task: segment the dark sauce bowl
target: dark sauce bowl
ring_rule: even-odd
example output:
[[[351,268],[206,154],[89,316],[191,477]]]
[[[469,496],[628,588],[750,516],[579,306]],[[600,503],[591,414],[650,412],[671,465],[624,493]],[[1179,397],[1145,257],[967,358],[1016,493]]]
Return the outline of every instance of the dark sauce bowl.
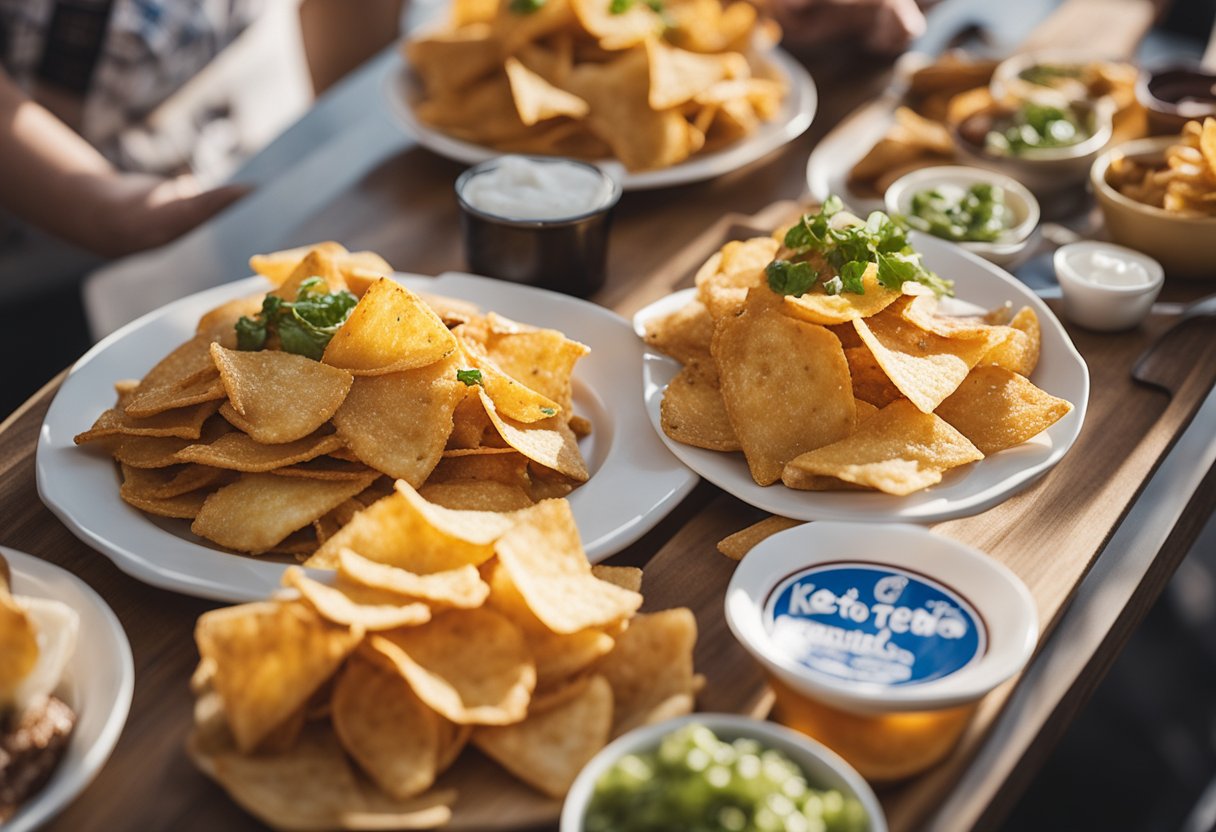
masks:
[[[1197,64],[1172,64],[1141,73],[1136,89],[1137,98],[1148,114],[1150,132],[1155,135],[1178,134],[1186,122],[1207,117],[1216,117],[1216,74],[1203,69]]]
[[[587,298],[603,287],[606,276],[608,242],[614,208],[621,195],[621,184],[594,164],[566,158],[525,156],[531,161],[543,164],[565,164],[576,165],[594,172],[610,185],[610,195],[595,209],[582,214],[554,219],[516,219],[484,211],[470,204],[464,197],[465,187],[471,179],[495,168],[502,157],[487,160],[465,171],[456,181],[455,192],[461,211],[461,226],[468,269],[473,273]]]

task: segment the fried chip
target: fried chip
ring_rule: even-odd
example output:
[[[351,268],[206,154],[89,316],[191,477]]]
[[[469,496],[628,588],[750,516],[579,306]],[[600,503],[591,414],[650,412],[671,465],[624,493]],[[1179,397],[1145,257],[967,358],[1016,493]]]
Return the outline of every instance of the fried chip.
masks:
[[[410,602],[391,592],[368,588],[362,585],[340,582],[335,587],[308,578],[299,567],[291,567],[284,572],[283,585],[296,589],[304,600],[323,618],[335,624],[371,631],[378,631],[422,624],[430,620],[432,611],[426,603]]]
[[[401,676],[356,655],[346,665],[335,683],[332,704],[332,720],[335,731],[345,751],[352,756],[361,769],[386,793],[397,799],[407,799],[424,791],[432,785],[436,776],[440,743],[438,717],[411,690]]]
[[[29,674],[38,662],[41,651],[38,640],[38,634],[34,621],[11,595],[6,584],[0,580],[0,656],[4,657],[0,664],[0,697],[7,702],[17,687]]]
[[[120,489],[120,494],[141,499],[169,499],[181,496],[193,491],[214,485],[223,480],[227,475],[223,470],[210,467],[192,464],[156,469],[141,469],[122,464],[123,483]]]
[[[420,494],[430,502],[450,509],[501,512],[511,512],[529,507],[534,503],[529,490],[521,486],[486,480],[470,480],[423,484]]]
[[[274,444],[264,444],[241,432],[230,432],[207,444],[187,444],[174,455],[176,462],[192,462],[217,468],[254,473],[265,472],[310,460],[344,447],[341,438],[333,434],[314,434],[288,443]]]
[[[83,444],[116,436],[174,437],[195,440],[200,439],[203,423],[220,409],[218,400],[165,412],[146,418],[133,418],[117,409],[110,409],[103,412],[90,429],[74,437],[75,444]]]
[[[615,566],[603,564],[598,564],[591,567],[592,573],[597,579],[608,582],[627,590],[641,593],[643,573],[640,568],[628,566]]]
[[[346,583],[360,585],[369,589],[379,590],[412,599],[417,599],[438,607],[476,608],[484,603],[490,592],[489,586],[481,577],[476,567],[468,564],[444,571],[427,574],[419,574],[368,559],[349,549],[341,549],[338,554],[339,577]]]
[[[589,352],[588,346],[567,337],[557,330],[528,328],[505,332],[495,331],[492,327],[485,344],[487,354],[508,374],[539,393],[557,402],[568,422],[573,418],[572,376],[576,363]],[[503,319],[491,313],[489,319],[492,324]]]
[[[197,335],[183,343],[158,362],[144,377],[123,407],[129,417],[144,418],[176,408],[213,400],[213,398],[203,398],[196,401],[177,401],[183,398],[183,389],[201,379],[213,366],[209,350],[216,337],[208,333]],[[204,386],[191,391],[185,398],[211,392]]]
[[[380,476],[379,472],[361,463],[329,456],[323,456],[314,459],[273,469],[269,472],[277,476],[336,481],[350,481]]]
[[[570,0],[570,4],[582,28],[599,42],[600,48],[611,51],[622,50],[648,42],[663,29],[663,22],[660,16],[646,4],[633,3],[622,12],[614,6],[611,0]]]
[[[786,466],[782,479],[788,487],[805,490],[823,490],[839,487],[835,480],[903,496],[938,482],[943,471],[984,458],[983,454],[963,435],[938,416],[920,411],[909,400],[898,400],[867,419],[862,429],[841,441],[806,453],[794,459]]]
[[[991,454],[1023,443],[1045,430],[1072,410],[1072,405],[1041,390],[1023,376],[998,365],[984,365],[975,368],[954,393],[939,406],[935,413],[966,436],[983,454]]]
[[[153,515],[178,519],[195,519],[200,512],[210,492],[203,490],[191,492],[168,498],[157,498],[141,494],[125,493],[120,490],[120,497],[123,501],[140,510]]]
[[[1008,340],[996,346],[985,355],[980,363],[985,364],[994,364],[1016,373],[1029,377],[1037,366],[1041,348],[1041,328],[1036,314],[1031,307],[1023,307],[1013,316],[1008,325],[1011,329]]]
[[[567,634],[590,627],[607,625],[632,614],[642,604],[640,595],[595,578],[583,553],[574,519],[569,506],[565,501],[546,501],[520,513],[518,523],[496,541],[495,550],[500,562],[536,617],[555,633]]]
[[[472,340],[462,338],[461,343],[464,354],[464,359],[481,372],[480,379],[477,383],[484,389],[494,403],[496,410],[500,415],[518,422],[529,424],[555,416],[562,410],[561,405],[509,375],[490,358],[482,345]]]
[[[590,476],[578,447],[576,437],[561,416],[554,416],[529,424],[521,424],[498,413],[494,403],[485,390],[478,385],[478,393],[485,411],[502,440],[529,459],[579,482],[585,482]]]
[[[491,26],[482,22],[409,40],[404,47],[411,65],[420,78],[429,95],[442,96],[457,93],[490,74],[500,65],[499,43]]]
[[[784,296],[784,312],[801,320],[822,325],[837,325],[876,315],[902,297],[900,291],[885,288],[878,282],[877,265],[870,263],[863,275],[864,294],[844,292],[834,295],[826,295],[821,282],[810,291],[800,296]]]
[[[856,399],[876,407],[881,408],[902,397],[902,393],[890,380],[868,347],[863,344],[856,347],[845,348],[844,353],[849,367],[853,392]]]
[[[515,521],[509,516],[492,512],[454,511],[428,503],[404,481],[398,481],[393,494],[378,501],[354,517],[351,522],[326,542],[304,566],[322,568],[337,568],[342,548],[349,548],[368,559],[425,575],[469,565],[480,565],[492,556],[494,543]]]
[[[741,446],[728,415],[722,393],[715,379],[708,377],[700,361],[685,366],[669,383],[664,392],[660,407],[662,429],[667,436],[678,442],[715,451],[739,451]]]
[[[127,415],[139,418],[153,416],[171,410],[224,399],[226,392],[217,374],[202,372],[197,379],[178,387],[160,387],[134,396],[126,408]]]
[[[773,301],[776,297],[766,286],[752,290],[743,314],[720,321],[713,342],[713,354],[720,370],[722,395],[729,419],[745,455],[753,479],[762,486],[777,482],[786,463],[803,452],[835,441],[851,433],[856,415],[847,362],[838,339],[824,328],[784,315]]]
[[[505,68],[516,109],[523,124],[530,126],[549,119],[565,116],[578,119],[586,115],[589,110],[587,103],[573,94],[554,86],[538,74],[529,69],[516,58],[510,57],[505,60]]]
[[[244,474],[235,482],[225,486],[208,497],[191,526],[192,532],[228,548],[253,554],[268,551],[294,531],[306,526],[366,488],[375,477],[368,477],[354,481],[328,481],[282,477],[266,474]]]
[[[472,743],[517,777],[543,793],[558,800],[563,798],[581,769],[608,741],[612,724],[613,706],[612,689],[603,676],[592,677],[579,695],[540,713],[530,713],[525,721],[509,726],[477,728],[473,733]]]
[[[252,271],[265,277],[277,287],[286,281],[311,251],[319,251],[332,257],[337,257],[347,253],[345,247],[335,241],[327,241],[270,253],[253,255],[248,262]]]
[[[472,481],[491,481],[511,486],[526,488],[529,484],[528,468],[529,460],[513,449],[509,448],[485,448],[445,451],[443,457],[428,479],[426,485]]]
[[[270,731],[304,705],[313,692],[333,674],[362,638],[361,631],[331,625],[303,605],[277,602],[264,602],[214,610],[200,616],[194,635],[203,659],[214,661],[215,673],[212,682],[223,703],[227,721],[239,749],[251,752]]]
[[[747,72],[747,60],[737,53],[729,53],[708,55],[691,52],[668,45],[658,40],[651,39],[645,42],[650,81],[648,101],[652,109],[661,110],[685,104],[710,88],[717,82],[729,77],[741,62]]]
[[[740,560],[759,543],[776,533],[801,525],[804,522],[774,515],[766,518],[726,537],[717,544],[718,551],[732,560]]]
[[[297,299],[300,289],[304,282],[316,278],[323,280],[328,292],[337,292],[347,288],[345,281],[338,269],[335,256],[327,247],[313,247],[295,266],[284,281],[269,293],[286,301],[293,302]]]
[[[191,742],[192,759],[204,772],[217,781],[238,804],[270,827],[295,832],[319,832],[323,830],[348,830],[352,832],[393,829],[432,829],[446,824],[451,818],[450,804],[456,799],[452,790],[432,791],[404,802],[362,788],[333,731],[324,722],[306,725],[290,754],[248,756],[229,750],[208,756],[199,749],[197,730]]]
[[[487,608],[445,611],[424,625],[378,633],[369,637],[368,645],[391,663],[422,700],[442,716],[458,724],[505,725],[520,721],[525,717],[536,678],[535,669],[522,633],[506,618]]]
[[[699,300],[693,300],[667,315],[646,321],[644,340],[650,346],[684,364],[698,360],[709,363],[710,349],[714,328],[714,319],[705,305]]]
[[[352,376],[345,371],[287,352],[266,350],[250,352],[227,350],[216,343],[210,350],[229,400],[221,412],[224,417],[260,443],[273,444],[292,442],[313,433],[333,416],[345,399],[352,385]]]
[[[926,331],[903,319],[898,308],[892,313],[854,320],[854,326],[879,365],[896,388],[923,412],[930,413],[958,387],[971,369],[992,349],[1008,336],[996,330],[975,338],[945,338]]]
[[[369,288],[326,348],[322,361],[326,364],[347,369],[356,375],[376,375],[398,372],[431,365],[456,351],[455,339],[436,313],[416,295],[388,278],[381,278]]]
[[[384,473],[419,486],[425,481],[440,459],[453,427],[454,412],[466,394],[466,387],[455,378],[456,364],[454,358],[439,361],[425,367],[385,375],[357,377],[342,405],[332,417],[338,434],[359,459]]]
[[[193,460],[181,459],[176,455],[181,451],[195,444],[192,440],[173,437],[127,436],[118,441],[112,451],[115,461],[137,468],[162,468]],[[222,420],[215,420],[225,424]]]
[[[511,620],[523,633],[536,666],[538,692],[551,691],[586,669],[612,650],[615,640],[603,630],[592,627],[565,634],[556,633],[536,616],[506,570],[500,563],[493,563],[487,569],[487,578],[491,588],[488,605]]]
[[[650,722],[656,711],[674,696],[687,697],[687,707],[690,711],[695,687],[692,658],[697,632],[696,618],[688,608],[677,608],[649,614],[638,614],[631,620],[630,625],[617,639],[616,646],[597,668],[611,686],[614,705],[611,736],[616,737],[633,728]],[[673,716],[677,714],[663,712],[663,716]]]

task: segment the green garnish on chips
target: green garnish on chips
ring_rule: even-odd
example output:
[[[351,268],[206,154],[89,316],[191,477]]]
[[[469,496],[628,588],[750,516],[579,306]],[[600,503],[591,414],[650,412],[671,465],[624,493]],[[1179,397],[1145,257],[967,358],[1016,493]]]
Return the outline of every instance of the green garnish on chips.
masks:
[[[482,383],[482,372],[478,369],[458,369],[456,372],[456,379],[469,387]]]
[[[508,7],[511,13],[522,15],[527,14],[531,14],[537,11],[545,5],[546,0],[510,0]]]
[[[238,349],[247,351],[264,349],[270,335],[277,334],[282,351],[301,355],[319,361],[332,337],[345,322],[359,299],[349,291],[329,292],[326,282],[321,277],[312,277],[300,284],[295,301],[286,301],[276,295],[267,294],[261,310],[253,319],[243,315],[235,325]]]
[[[818,213],[805,215],[785,234],[784,245],[791,250],[792,258],[772,261],[766,269],[768,284],[774,292],[797,297],[809,291],[820,281],[826,294],[835,295],[844,292],[864,294],[863,276],[870,264],[876,265],[878,283],[888,289],[899,290],[905,282],[912,281],[925,285],[939,295],[953,295],[952,282],[943,279],[925,267],[919,254],[910,246],[904,229],[885,213],[877,211],[871,213],[865,221],[842,212],[843,204],[834,194],[826,200]],[[827,263],[830,269],[818,269],[809,262],[812,258]],[[836,222],[831,218],[841,215]]]

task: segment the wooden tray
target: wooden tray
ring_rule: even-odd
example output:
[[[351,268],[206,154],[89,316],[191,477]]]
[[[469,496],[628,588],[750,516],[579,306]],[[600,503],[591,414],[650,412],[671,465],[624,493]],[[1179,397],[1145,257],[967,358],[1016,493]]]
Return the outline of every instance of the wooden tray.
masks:
[[[981,515],[934,525],[933,530],[982,549],[1014,570],[1034,594],[1043,628],[1039,644],[1048,637],[1072,595],[1164,455],[1184,429],[1216,380],[1216,327],[1210,318],[1193,319],[1177,327],[1141,361],[1141,355],[1177,322],[1170,316],[1153,316],[1139,331],[1103,336],[1069,326],[1069,332],[1091,371],[1091,396],[1084,430],[1067,456],[1037,484]],[[698,704],[701,710],[767,714],[772,698],[759,667],[729,633],[723,615],[724,593],[735,563],[716,552],[717,541],[767,515],[703,483],[690,500],[704,500],[696,516],[687,521],[647,564],[645,581],[648,607],[691,606],[700,626],[695,666],[709,678]],[[978,749],[1017,682],[1016,678],[988,696],[955,751],[940,765],[913,780],[879,791],[893,830],[913,829],[942,800]],[[728,216],[694,242],[623,305],[632,311],[670,292],[691,286],[694,269],[725,241],[766,234],[797,211],[797,204],[783,201],[752,217]],[[1191,299],[1198,292],[1194,286],[1177,289],[1179,298]],[[1134,364],[1141,382],[1131,378]]]

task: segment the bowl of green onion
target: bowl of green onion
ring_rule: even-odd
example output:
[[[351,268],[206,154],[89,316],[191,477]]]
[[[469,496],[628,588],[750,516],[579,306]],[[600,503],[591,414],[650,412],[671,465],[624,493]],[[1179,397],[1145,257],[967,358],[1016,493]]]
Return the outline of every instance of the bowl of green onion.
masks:
[[[1026,251],[1040,218],[1040,206],[1033,193],[1015,179],[987,169],[963,166],[937,166],[914,171],[893,182],[884,195],[887,212],[908,227],[953,242],[999,266],[1008,267],[1016,263]]]
[[[669,832],[673,830],[704,830],[750,832],[886,832],[887,824],[876,796],[861,776],[837,755],[805,735],[773,723],[732,714],[700,713],[634,729],[611,743],[585,766],[569,791],[561,815],[560,832]]]

